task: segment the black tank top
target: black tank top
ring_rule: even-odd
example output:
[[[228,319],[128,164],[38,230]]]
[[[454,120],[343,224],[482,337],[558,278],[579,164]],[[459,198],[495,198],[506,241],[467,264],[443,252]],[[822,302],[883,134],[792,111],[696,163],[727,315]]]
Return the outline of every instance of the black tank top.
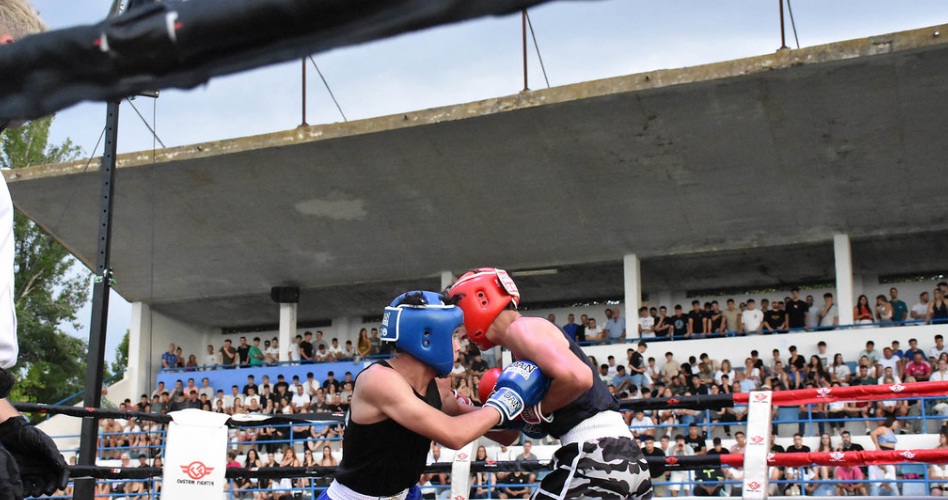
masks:
[[[571,352],[584,362],[589,369],[593,380],[593,386],[569,404],[553,412],[554,418],[552,422],[544,425],[544,429],[547,433],[555,438],[559,438],[582,421],[603,411],[612,410],[619,411],[619,401],[609,392],[608,388],[597,374],[588,357],[576,342],[564,334],[569,343]]]
[[[431,440],[403,427],[391,419],[365,425],[347,419],[343,443],[343,457],[335,473],[335,480],[360,494],[372,496],[390,496],[415,485],[425,467]],[[422,396],[415,391],[415,396],[434,408],[441,410],[441,399],[436,379],[428,384],[426,395]],[[377,363],[391,370],[390,365],[384,360]]]
[[[948,306],[944,300],[940,305],[933,305],[932,319],[948,319]]]

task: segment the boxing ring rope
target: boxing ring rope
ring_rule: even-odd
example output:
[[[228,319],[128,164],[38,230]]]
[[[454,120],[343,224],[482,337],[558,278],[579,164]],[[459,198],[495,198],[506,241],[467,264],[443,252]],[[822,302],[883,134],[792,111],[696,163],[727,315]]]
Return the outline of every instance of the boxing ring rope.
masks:
[[[912,397],[943,396],[948,394],[948,381],[931,381],[910,383],[878,385],[798,389],[772,392],[772,404],[776,406],[795,406],[806,404],[826,403],[844,401],[860,401],[881,400],[899,397]],[[700,410],[726,408],[750,403],[751,393],[738,393],[734,394],[724,394],[624,400],[620,402],[620,407],[631,411],[676,408],[682,408]]]
[[[879,400],[895,397],[919,397],[942,396],[948,393],[948,382],[923,382],[915,383],[791,390],[769,393],[745,393],[620,401],[621,408],[633,410],[676,408],[715,409],[745,404],[752,408],[759,399],[770,399],[764,407],[768,418],[756,424],[769,427],[770,405],[787,406],[825,402]],[[923,464],[948,463],[948,450],[934,449],[888,450],[870,450],[847,452],[769,453],[769,431],[766,437],[752,434],[750,430],[754,423],[750,414],[748,420],[748,450],[755,444],[765,444],[768,451],[759,464],[765,471],[769,466],[792,467],[852,465],[856,466],[913,463]],[[684,471],[713,467],[746,467],[749,457],[747,453],[721,455],[646,457],[653,477],[675,470]],[[62,414],[85,418],[134,418],[166,424],[174,420],[173,416],[143,412],[23,403],[15,403],[15,407],[23,413]],[[337,467],[331,466],[299,467],[231,468],[226,471],[226,478],[324,478],[332,475]],[[163,469],[155,467],[135,467],[71,466],[69,476],[111,480],[146,479],[161,476]],[[229,427],[257,426],[269,423],[336,423],[344,420],[343,413],[314,413],[296,415],[236,416],[227,421]],[[473,461],[466,463],[468,473],[550,470],[550,460],[513,462]],[[456,463],[434,463],[425,467],[425,473],[457,473]],[[745,498],[755,498],[747,494],[745,489]]]

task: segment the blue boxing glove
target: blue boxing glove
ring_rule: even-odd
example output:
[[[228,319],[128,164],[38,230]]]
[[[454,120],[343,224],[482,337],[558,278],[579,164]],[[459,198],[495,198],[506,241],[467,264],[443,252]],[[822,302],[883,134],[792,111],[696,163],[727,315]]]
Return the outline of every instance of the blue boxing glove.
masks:
[[[493,392],[484,405],[493,407],[501,413],[501,426],[508,422],[517,418],[528,408],[538,405],[544,396],[550,384],[549,379],[544,376],[536,364],[528,361],[519,360],[506,367],[498,377]]]

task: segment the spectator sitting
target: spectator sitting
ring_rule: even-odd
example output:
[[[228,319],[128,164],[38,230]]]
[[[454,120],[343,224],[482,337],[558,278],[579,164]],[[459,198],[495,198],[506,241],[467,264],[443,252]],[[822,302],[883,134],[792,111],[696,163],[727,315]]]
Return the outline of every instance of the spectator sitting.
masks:
[[[837,467],[834,471],[833,476],[838,481],[857,481],[865,479],[860,467],[853,467],[852,465],[846,464]],[[848,495],[867,496],[867,490],[864,482],[842,482],[836,485],[836,496],[843,496]]]

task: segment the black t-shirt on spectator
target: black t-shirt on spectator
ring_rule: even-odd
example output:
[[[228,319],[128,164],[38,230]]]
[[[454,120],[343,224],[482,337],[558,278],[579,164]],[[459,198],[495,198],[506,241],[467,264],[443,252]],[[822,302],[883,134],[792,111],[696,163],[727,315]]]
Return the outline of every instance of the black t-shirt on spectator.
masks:
[[[784,320],[784,315],[783,311],[773,310],[769,310],[765,315],[765,320],[772,329],[776,329],[782,325]]]
[[[690,434],[685,436],[684,440],[686,445],[692,448],[693,452],[697,455],[706,445],[705,441],[705,437],[699,434],[699,436],[692,438]]]
[[[301,355],[302,361],[312,360],[314,353],[314,348],[312,344],[304,340],[299,344]]]
[[[851,452],[864,451],[864,447],[861,445],[857,443],[850,443],[850,446],[847,448],[843,447],[842,450],[847,452]]]
[[[334,388],[334,392],[339,392],[341,388],[341,385],[339,381],[335,379],[331,380],[327,380],[323,382],[322,386],[325,391],[329,394],[329,387],[331,384]]]
[[[245,395],[249,395],[249,389],[252,388],[255,390],[255,394],[260,394],[260,392],[259,387],[255,384],[246,384],[243,388],[242,393]]]
[[[692,324],[692,331],[695,333],[704,333],[704,320],[705,316],[703,312],[693,310],[688,313],[687,317],[691,320]]]
[[[631,355],[630,364],[629,363],[630,368],[637,368],[639,369],[644,368],[644,359],[641,353],[637,351],[633,351]],[[631,369],[629,375],[636,375],[641,373]]]
[[[707,315],[711,322],[711,331],[715,332],[719,331],[722,325],[723,319],[723,313],[719,312],[716,314],[712,312]]]
[[[795,358],[792,357],[788,359],[788,364],[792,364],[792,365],[797,367],[797,369],[801,371],[805,368],[806,364],[806,360],[805,360],[804,356],[799,355]]]
[[[730,451],[726,448],[722,447],[720,451],[715,450],[713,447],[707,451],[708,456],[709,455],[715,455],[728,454],[729,452]]]
[[[247,365],[249,362],[249,352],[250,346],[247,345],[243,346],[237,346],[237,355],[239,360],[239,364],[243,365]]]
[[[655,319],[654,330],[656,337],[661,338],[667,338],[670,333],[670,320],[667,316],[663,318],[659,317]]]
[[[804,328],[806,325],[806,317],[809,307],[805,301],[801,300],[794,301],[792,300],[787,303],[786,307],[787,307],[786,311],[788,315],[790,328]]]
[[[687,333],[687,317],[683,315],[681,316],[671,316],[671,322],[673,330],[673,334],[676,336],[683,335]]]
[[[789,446],[786,451],[786,452],[791,453],[809,453],[811,450],[808,446],[804,445],[802,445],[798,448],[795,445]]]

